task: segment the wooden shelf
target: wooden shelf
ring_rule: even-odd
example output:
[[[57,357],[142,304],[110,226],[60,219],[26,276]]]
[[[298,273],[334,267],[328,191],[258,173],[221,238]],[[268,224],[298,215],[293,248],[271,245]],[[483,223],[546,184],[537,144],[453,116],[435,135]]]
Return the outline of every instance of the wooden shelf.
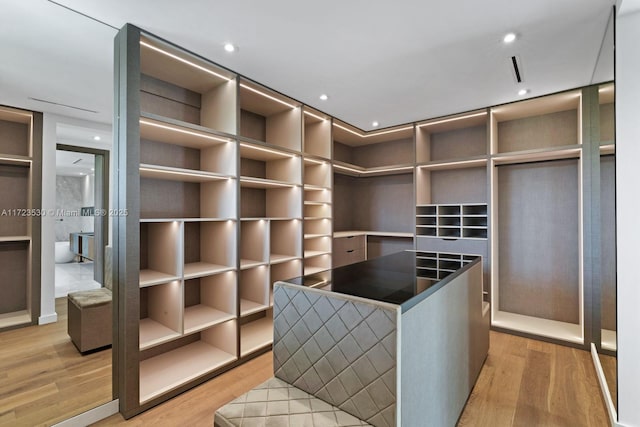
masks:
[[[241,355],[243,357],[253,352],[272,344],[273,340],[273,319],[267,316],[245,324],[240,327]]]
[[[204,262],[192,262],[184,265],[184,278],[189,279],[201,277],[215,274],[223,272],[230,271],[235,268],[231,266],[220,265]]]
[[[463,159],[452,161],[442,161],[422,163],[417,166],[419,169],[426,170],[442,170],[459,169],[476,167],[485,166],[488,162],[486,155],[481,157],[478,157]]]
[[[32,237],[28,236],[0,236],[0,242],[30,242]]]
[[[265,265],[269,262],[265,261],[255,260],[245,259],[241,259],[240,264],[240,268],[244,270],[244,269],[248,269],[256,267],[261,265]]]
[[[186,307],[184,313],[184,334],[190,334],[230,320],[236,317],[232,314],[202,304]]]
[[[180,336],[179,332],[175,331],[164,325],[150,318],[140,319],[140,332],[139,334],[140,350],[142,350],[167,342]]]
[[[201,183],[205,182],[229,180],[232,179],[229,176],[208,172],[170,167],[145,164],[140,164],[140,176],[146,178],[166,180],[186,182],[196,182]]]
[[[328,251],[309,250],[305,250],[304,253],[304,257],[307,258],[317,257],[317,256],[329,254],[332,252]]]
[[[300,257],[293,255],[288,255],[270,253],[270,258],[269,260],[270,264],[277,264],[289,261],[295,260],[300,258]]]
[[[267,310],[269,307],[269,305],[257,303],[257,302],[246,299],[240,299],[240,316],[244,317],[258,312]]]
[[[240,179],[241,187],[250,188],[266,189],[281,188],[291,188],[296,187],[299,185],[288,182],[271,180],[259,178],[249,177],[241,177]]]
[[[153,270],[146,269],[140,271],[140,279],[139,281],[140,287],[144,287],[156,285],[166,283],[180,279],[180,277],[173,275]]]
[[[568,146],[537,149],[493,155],[492,158],[493,163],[497,165],[504,164],[523,163],[550,160],[562,159],[579,158],[581,155],[582,149],[582,145],[572,145]]]
[[[162,117],[154,114],[142,113],[140,120],[140,134],[141,138],[148,139],[164,143],[186,147],[200,149],[232,141],[231,137],[223,134],[214,133],[203,127]]]
[[[0,165],[16,166],[29,168],[31,167],[32,161],[30,157],[24,156],[14,155],[0,154]]]
[[[584,343],[581,325],[577,324],[555,321],[541,318],[516,314],[493,309],[492,318],[492,326],[494,327],[507,329],[554,339],[580,344]]]
[[[235,356],[203,341],[198,341],[140,362],[140,404],[144,403],[205,374],[228,364],[236,360]]]
[[[32,319],[29,310],[21,310],[16,312],[4,313],[0,314],[0,330],[4,328],[13,326],[30,324]]]
[[[409,165],[410,164],[395,165],[371,168],[366,168],[344,162],[334,161],[334,172],[340,174],[358,177],[363,176],[380,176],[412,173],[414,169],[413,164]]]

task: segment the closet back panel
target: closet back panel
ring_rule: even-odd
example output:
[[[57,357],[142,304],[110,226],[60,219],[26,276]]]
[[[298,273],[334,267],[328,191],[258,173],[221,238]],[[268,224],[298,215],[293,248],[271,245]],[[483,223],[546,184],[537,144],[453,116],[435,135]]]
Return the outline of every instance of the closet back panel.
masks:
[[[520,314],[571,323],[579,323],[580,306],[579,291],[580,270],[579,207],[578,159],[502,166],[498,168],[498,213],[500,310]]]
[[[0,120],[0,153],[12,155],[16,155],[29,156],[29,127],[27,124]]]
[[[355,187],[352,194],[353,198],[353,210],[351,214],[353,218],[352,230],[376,230],[392,232],[406,232],[413,233],[415,225],[415,207],[413,199],[413,174],[402,174],[376,177],[358,178],[355,182]]]
[[[431,134],[430,139],[431,150],[430,157],[430,161],[439,161],[464,158],[468,157],[486,155],[487,151],[487,140],[486,125],[468,128],[458,129],[445,132],[435,133]]]
[[[334,141],[334,151],[333,155],[335,160],[353,164],[354,163],[353,158],[353,148],[347,145],[337,141]]]
[[[140,144],[140,163],[194,170],[200,170],[200,150],[181,146],[141,139]]]
[[[431,171],[431,204],[443,204],[452,203],[456,204],[465,203],[487,203],[487,178],[486,167],[482,167]]]
[[[372,144],[353,148],[352,163],[366,168],[373,167],[387,166],[397,164],[414,163],[414,155],[413,138],[392,141]]]
[[[613,102],[606,104],[600,104],[600,140],[606,142],[610,143],[614,141],[615,135],[615,122],[614,117],[615,111]]]
[[[28,307],[27,294],[26,290],[28,281],[27,272],[27,266],[29,266],[28,257],[29,248],[27,242],[18,242],[16,243],[0,243],[0,270],[2,273],[3,279],[0,302],[0,313],[9,313],[24,310]]]
[[[601,178],[601,276],[601,325],[603,329],[612,330],[616,330],[616,258],[615,235],[616,231],[615,210],[615,160],[614,156],[606,156],[601,158],[600,168]]]
[[[262,218],[266,217],[266,192],[264,189],[254,188],[242,188],[240,192],[241,200],[241,218]]]
[[[240,110],[240,135],[260,141],[266,141],[266,119],[264,116],[242,109]]]
[[[578,115],[577,110],[568,110],[554,113],[502,122],[498,123],[498,152],[508,152],[571,145],[578,144]]]
[[[30,191],[29,186],[29,168],[14,166],[0,165],[0,188],[2,188],[2,197],[0,197],[0,212],[4,210],[21,209],[29,208],[29,195]],[[29,232],[28,222],[29,218],[25,215],[4,215],[0,221],[0,236],[14,236],[25,235]]]
[[[201,123],[200,117],[201,99],[201,94],[143,74],[142,73],[140,83],[140,105],[141,111],[150,113],[198,125]]]
[[[140,214],[141,218],[196,218],[200,216],[200,183],[194,183],[154,179],[140,178],[140,202],[141,210]]]
[[[579,320],[580,305],[579,292],[579,234],[580,220],[578,159],[536,163],[500,166],[498,170],[498,188],[499,288],[500,310],[524,315],[578,324]]]
[[[355,211],[354,200],[355,187],[357,178],[352,177],[339,174],[334,174],[334,180],[333,191],[334,201],[333,205],[334,211],[333,215],[334,229],[335,231],[355,230],[354,226],[353,215]]]

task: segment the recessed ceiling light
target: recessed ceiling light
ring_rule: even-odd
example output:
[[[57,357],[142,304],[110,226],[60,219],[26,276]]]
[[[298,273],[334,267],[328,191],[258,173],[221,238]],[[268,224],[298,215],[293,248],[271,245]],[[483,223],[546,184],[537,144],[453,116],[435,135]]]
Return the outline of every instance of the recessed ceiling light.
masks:
[[[328,95],[324,94],[322,94],[319,96],[320,100],[326,101],[327,99],[328,101]]]
[[[230,52],[234,52],[238,50],[238,48],[234,45],[231,43],[225,43],[224,46],[225,51]]]
[[[523,96],[527,94],[529,92],[528,89],[521,89],[518,91],[518,95],[521,96]]]
[[[97,135],[92,138],[96,141],[100,141],[101,139],[101,137]]]
[[[373,127],[377,127],[379,126],[379,122],[375,121],[373,121],[372,124]]]
[[[503,41],[505,43],[510,43],[516,40],[516,34],[511,32],[512,33],[508,33],[504,36]]]

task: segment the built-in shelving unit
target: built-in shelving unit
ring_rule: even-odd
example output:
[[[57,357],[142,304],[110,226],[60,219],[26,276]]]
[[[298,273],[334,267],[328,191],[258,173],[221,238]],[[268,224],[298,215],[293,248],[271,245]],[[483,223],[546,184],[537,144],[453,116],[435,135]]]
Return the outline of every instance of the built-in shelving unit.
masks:
[[[36,214],[41,206],[41,166],[42,114],[0,106],[0,188],[4,189],[0,203],[0,269],[3,275],[3,283],[0,287],[0,330],[18,327],[36,323],[39,314],[40,298],[40,215]]]
[[[117,36],[116,61],[120,83],[117,100],[118,162],[120,174],[118,204],[130,210],[129,217],[119,217],[114,249],[119,255],[119,306],[125,322],[120,353],[125,387],[119,391],[125,417],[131,416],[262,352],[273,343],[272,283],[405,249],[423,252],[418,268],[424,282],[441,279],[476,255],[483,256],[485,313],[491,311],[492,327],[584,346],[583,242],[588,240],[583,231],[583,193],[584,132],[591,132],[581,106],[590,88],[395,127],[366,132],[233,73],[129,25]],[[35,246],[35,219],[13,218],[0,224],[0,261],[17,280],[32,274],[21,267]],[[33,149],[12,141],[0,156],[0,180],[16,192],[16,205],[35,208],[36,203],[28,198],[37,156]],[[596,138],[604,172],[615,149],[612,97],[603,86],[600,99],[600,135]],[[28,117],[3,107],[0,111],[0,141],[18,131],[23,142]]]
[[[327,161],[310,158],[304,158],[304,197],[303,206],[304,224],[307,229],[319,232],[306,234],[303,245],[304,255],[304,274],[311,274],[330,269],[332,265],[332,241],[331,236],[333,211],[332,206],[332,179],[333,175],[331,164]],[[327,138],[324,142],[326,146],[330,147],[330,135],[326,134]],[[321,141],[316,140],[316,145]]]
[[[581,162],[582,144],[581,91],[572,91],[555,95],[498,107],[491,109],[491,157],[492,203],[491,228],[495,231],[492,243],[492,326],[580,344],[584,342],[584,329],[582,265]]]

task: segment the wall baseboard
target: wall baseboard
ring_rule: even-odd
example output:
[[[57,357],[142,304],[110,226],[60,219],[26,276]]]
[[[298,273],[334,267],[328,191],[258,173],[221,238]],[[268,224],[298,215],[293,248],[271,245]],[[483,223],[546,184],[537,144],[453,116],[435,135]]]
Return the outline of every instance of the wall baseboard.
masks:
[[[85,427],[102,420],[117,413],[119,409],[119,400],[116,399],[73,417],[54,425],[53,427]]]
[[[53,323],[57,322],[58,318],[57,313],[54,312],[54,313],[46,315],[40,316],[38,319],[38,324],[41,325]]]

